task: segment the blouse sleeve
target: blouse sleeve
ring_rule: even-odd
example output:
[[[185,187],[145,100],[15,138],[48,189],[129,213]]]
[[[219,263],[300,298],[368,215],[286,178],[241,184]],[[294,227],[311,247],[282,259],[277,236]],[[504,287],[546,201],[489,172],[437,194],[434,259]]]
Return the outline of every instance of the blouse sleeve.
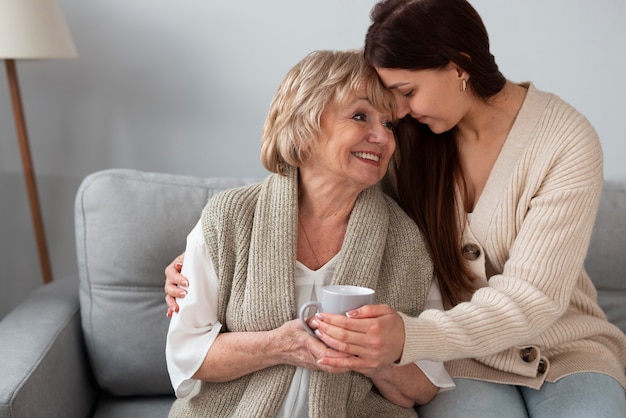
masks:
[[[217,321],[218,281],[214,268],[206,250],[200,220],[187,237],[184,263],[182,273],[189,280],[189,286],[184,288],[187,292],[186,298],[178,298],[179,312],[173,315],[168,329],[166,347],[166,361],[171,382],[177,397],[181,398],[189,395],[196,382],[192,377],[200,367],[209,349],[218,335],[222,325]]]
[[[452,389],[456,387],[454,382],[446,370],[442,362],[423,359],[414,362],[431,382],[438,387],[440,392]],[[433,281],[423,310],[431,309],[444,310],[441,294],[436,281]]]

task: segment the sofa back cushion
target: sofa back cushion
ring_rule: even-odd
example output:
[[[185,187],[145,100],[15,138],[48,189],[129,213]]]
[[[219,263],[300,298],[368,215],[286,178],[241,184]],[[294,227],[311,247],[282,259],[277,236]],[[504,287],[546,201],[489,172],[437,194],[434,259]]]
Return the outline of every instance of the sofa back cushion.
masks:
[[[166,368],[165,355],[165,340],[169,321],[164,300],[164,269],[176,256],[184,251],[186,236],[198,220],[202,209],[209,198],[224,189],[250,183],[255,179],[203,179],[185,176],[115,169],[97,172],[85,178],[78,190],[75,203],[75,216],[78,264],[80,279],[80,296],[82,323],[86,344],[94,375],[100,387],[113,395],[152,395],[173,393]]]
[[[605,181],[603,192],[598,214],[592,235],[590,247],[585,264],[587,270],[598,291],[598,299],[610,321],[617,325],[626,333],[626,182]]]

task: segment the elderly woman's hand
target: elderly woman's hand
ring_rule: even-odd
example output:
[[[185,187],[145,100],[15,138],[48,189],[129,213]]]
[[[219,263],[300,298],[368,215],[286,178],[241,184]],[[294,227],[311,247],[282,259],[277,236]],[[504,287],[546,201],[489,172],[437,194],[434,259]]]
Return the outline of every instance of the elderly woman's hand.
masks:
[[[332,359],[347,359],[352,356],[348,354],[339,352],[329,347],[318,339],[313,337],[304,330],[299,319],[295,319],[287,322],[280,327],[274,330],[272,338],[275,343],[274,350],[282,356],[277,364],[287,364],[304,368],[316,371],[323,371],[331,373],[342,373],[350,370],[346,367],[320,364],[319,360],[323,358]]]
[[[193,378],[215,382],[221,382],[230,381],[266,368],[278,365],[289,365],[301,367],[311,370],[333,373],[347,372],[348,369],[340,367],[321,365],[318,360],[324,358],[348,357],[349,355],[336,352],[304,330],[299,319],[288,321],[279,327],[269,331],[247,332],[230,332],[220,333],[211,347],[200,369],[195,374]]]
[[[334,358],[326,357],[320,360],[320,363],[326,366],[340,367],[363,372],[369,369],[373,370],[398,361],[401,357],[405,340],[404,327],[404,322],[398,313],[388,305],[367,305],[352,311],[345,315],[322,313],[318,314],[311,324],[319,328],[316,333],[324,343],[338,351],[351,354],[351,358]]]
[[[178,312],[179,308],[175,298],[184,298],[186,295],[186,291],[178,286],[188,286],[188,280],[180,273],[182,269],[182,265],[184,258],[184,254],[182,254],[177,257],[166,267],[164,272],[166,277],[164,289],[166,295],[165,300],[168,307],[167,313],[167,317],[171,317],[174,312]]]

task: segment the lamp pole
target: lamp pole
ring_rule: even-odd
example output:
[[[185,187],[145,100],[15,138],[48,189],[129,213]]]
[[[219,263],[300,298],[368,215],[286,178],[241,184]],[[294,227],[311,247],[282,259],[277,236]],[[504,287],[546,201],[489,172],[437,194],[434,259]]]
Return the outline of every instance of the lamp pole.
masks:
[[[43,221],[40,206],[30,149],[25,120],[15,63],[15,59],[5,59],[5,63],[10,91],[17,135],[21,154],[23,168],[28,194],[33,224],[35,232],[40,264],[42,271],[44,285],[52,281],[52,274],[48,252]]]
[[[13,109],[17,136],[20,150],[36,240],[44,284],[52,282],[52,274],[46,241],[45,233],[28,138],[16,67],[15,59],[73,58],[77,55],[76,50],[57,0],[0,0],[0,59],[4,59],[5,63]]]

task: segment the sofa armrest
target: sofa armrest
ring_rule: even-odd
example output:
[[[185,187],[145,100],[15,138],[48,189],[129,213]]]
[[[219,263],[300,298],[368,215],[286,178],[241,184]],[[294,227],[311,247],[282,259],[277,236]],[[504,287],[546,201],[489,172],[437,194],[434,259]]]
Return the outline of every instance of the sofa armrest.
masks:
[[[0,417],[14,418],[29,417],[85,417],[90,415],[94,408],[97,392],[91,377],[89,365],[85,352],[81,325],[77,278],[55,281],[36,290],[0,321],[0,357],[3,369],[0,375]]]

